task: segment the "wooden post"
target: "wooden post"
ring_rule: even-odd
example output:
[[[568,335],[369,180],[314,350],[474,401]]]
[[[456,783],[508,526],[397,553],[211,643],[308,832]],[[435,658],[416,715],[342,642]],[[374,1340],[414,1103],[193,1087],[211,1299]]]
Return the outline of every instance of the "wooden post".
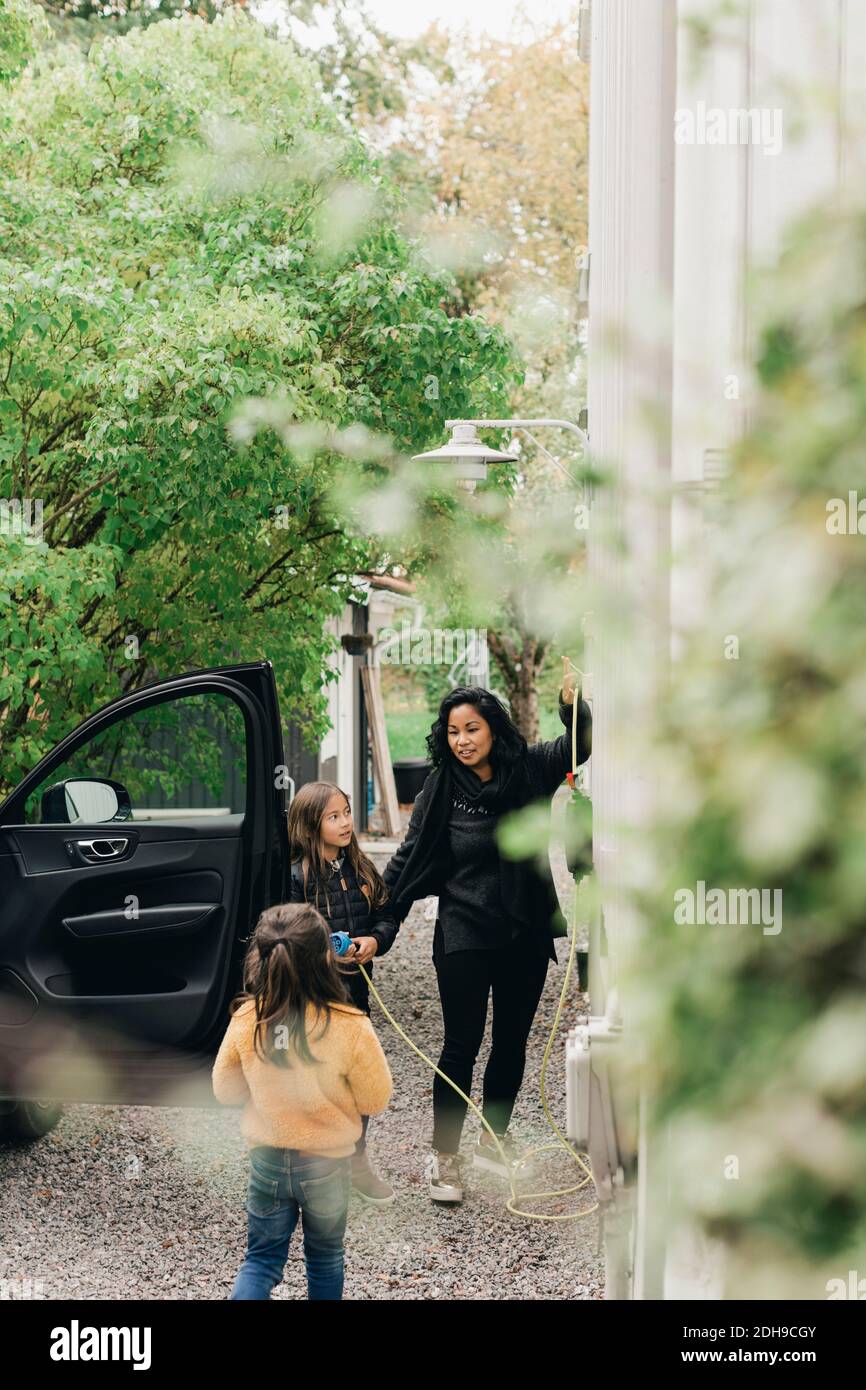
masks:
[[[361,667],[362,681],[373,753],[374,769],[382,794],[385,813],[386,832],[390,836],[401,836],[402,826],[388,741],[379,667],[368,663]]]

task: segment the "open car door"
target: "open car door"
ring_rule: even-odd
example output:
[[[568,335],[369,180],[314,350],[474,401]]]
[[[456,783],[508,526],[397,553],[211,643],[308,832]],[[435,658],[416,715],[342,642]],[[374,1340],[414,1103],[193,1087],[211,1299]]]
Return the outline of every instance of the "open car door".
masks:
[[[212,1102],[209,1068],[227,1024],[229,1000],[238,989],[245,942],[261,909],[286,897],[287,861],[282,739],[273,669],[267,661],[197,672],[146,686],[109,704],[81,725],[42,760],[0,807],[0,1097],[119,1103],[198,1104]]]

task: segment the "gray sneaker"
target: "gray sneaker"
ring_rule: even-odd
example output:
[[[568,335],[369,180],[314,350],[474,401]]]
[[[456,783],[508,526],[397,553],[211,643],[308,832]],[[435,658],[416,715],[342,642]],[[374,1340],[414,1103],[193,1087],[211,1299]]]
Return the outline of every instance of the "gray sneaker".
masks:
[[[395,1200],[395,1194],[393,1188],[372,1170],[366,1151],[352,1156],[351,1163],[351,1173],[352,1189],[366,1202],[377,1205],[389,1204]]]
[[[463,1200],[464,1192],[461,1174],[461,1160],[458,1155],[442,1153],[434,1150],[428,1157],[425,1168],[425,1176],[428,1182],[429,1194],[434,1201],[458,1203]]]

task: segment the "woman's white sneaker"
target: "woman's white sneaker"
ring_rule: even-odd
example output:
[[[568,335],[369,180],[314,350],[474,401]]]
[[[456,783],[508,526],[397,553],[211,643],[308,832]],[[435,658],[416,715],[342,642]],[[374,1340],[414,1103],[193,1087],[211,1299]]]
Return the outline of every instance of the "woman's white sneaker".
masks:
[[[457,1155],[440,1153],[434,1150],[428,1157],[425,1168],[425,1176],[428,1182],[429,1194],[434,1201],[443,1202],[462,1202],[464,1193],[460,1169],[462,1159]]]

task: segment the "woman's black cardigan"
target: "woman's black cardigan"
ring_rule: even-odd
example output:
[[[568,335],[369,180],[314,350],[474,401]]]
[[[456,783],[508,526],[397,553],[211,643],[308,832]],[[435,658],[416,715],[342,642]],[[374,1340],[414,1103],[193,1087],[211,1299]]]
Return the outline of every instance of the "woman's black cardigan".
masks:
[[[405,838],[382,874],[389,891],[389,910],[398,924],[403,922],[415,900],[440,894],[448,876],[450,857],[448,827],[451,810],[451,776],[446,764],[432,770],[416,798]],[[502,899],[509,904],[509,913],[533,929],[553,937],[567,933],[546,857],[541,869],[533,858],[522,860],[501,859]],[[572,768],[572,705],[559,700],[559,714],[568,731],[555,739],[530,745],[518,766],[516,794],[511,809],[521,808],[536,800],[549,800]],[[576,763],[586,762],[591,752],[591,710],[582,698],[578,706]]]

